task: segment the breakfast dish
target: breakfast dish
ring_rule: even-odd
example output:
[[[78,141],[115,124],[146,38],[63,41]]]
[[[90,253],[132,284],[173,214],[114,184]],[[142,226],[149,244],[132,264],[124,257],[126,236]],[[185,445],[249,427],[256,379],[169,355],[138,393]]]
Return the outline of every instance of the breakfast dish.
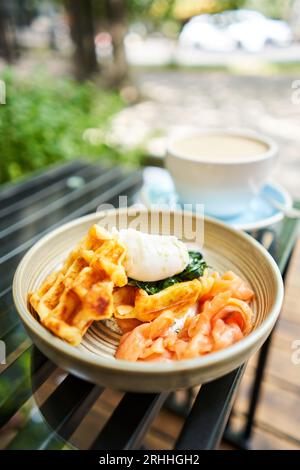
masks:
[[[43,325],[54,334],[74,346],[80,345],[84,335],[93,322],[110,320],[114,322],[122,335],[115,356],[118,360],[139,361],[169,361],[195,358],[230,346],[249,334],[254,324],[254,314],[250,306],[255,294],[248,284],[232,271],[220,274],[208,266],[201,253],[195,249],[191,250],[174,236],[145,234],[132,228],[108,231],[99,225],[94,224],[65,260],[61,269],[49,275],[37,290],[28,294],[28,300]]]
[[[30,248],[18,265],[13,282],[13,297],[19,317],[33,342],[42,353],[61,368],[102,387],[135,392],[160,392],[192,387],[213,380],[234,370],[246,362],[261,347],[277,321],[283,302],[283,283],[279,269],[271,255],[254,239],[241,231],[237,231],[218,221],[192,213],[159,209],[148,210],[132,207],[93,213],[67,223],[48,233]],[[167,232],[164,223],[166,217],[175,237],[187,243],[188,250],[198,248],[198,236],[195,230],[189,236],[182,232],[183,223],[190,227],[202,226],[205,237],[202,250],[203,258],[197,253],[194,264],[196,271],[202,269],[201,286],[205,279],[214,281],[215,289],[223,289],[224,274],[230,270],[243,280],[243,284],[256,293],[251,301],[244,301],[252,310],[249,335],[244,329],[244,338],[231,346],[201,355],[192,359],[175,360],[166,358],[153,360],[142,358],[135,360],[116,359],[117,349],[121,355],[120,337],[132,332],[134,328],[156,322],[154,327],[158,330],[159,316],[148,321],[143,321],[136,318],[115,318],[115,307],[127,314],[131,313],[136,298],[130,298],[130,293],[139,292],[128,288],[132,285],[125,269],[127,284],[113,287],[113,311],[110,318],[92,320],[91,316],[103,316],[103,310],[88,313],[91,324],[83,335],[83,329],[78,328],[77,333],[80,343],[76,347],[44,326],[39,314],[39,304],[34,308],[28,300],[28,292],[38,295],[37,302],[41,301],[44,294],[40,292],[45,279],[53,272],[61,272],[71,251],[78,247],[94,225],[117,228],[120,234],[122,228],[139,226],[143,232],[162,235]],[[169,281],[150,281],[158,285],[147,283],[144,287],[149,297],[165,290],[174,280],[182,283],[199,280],[199,274],[183,279],[190,271],[194,271],[191,266],[180,273],[175,274],[175,265],[168,273]],[[179,334],[186,316],[193,315],[193,309],[180,315],[182,305],[164,310],[161,314],[166,315],[169,310],[176,319],[175,325],[169,330]],[[74,326],[74,319],[79,326],[75,311],[66,318],[62,309],[60,318],[69,326]],[[126,256],[113,264],[125,267]],[[48,315],[53,314],[54,306],[48,305]],[[197,301],[201,309],[208,300]],[[138,355],[144,355],[145,350],[139,348]],[[151,263],[149,270],[153,275],[154,267]],[[114,238],[115,234],[110,230],[109,237]],[[143,336],[147,338],[149,331],[144,331]],[[86,328],[87,311],[83,323]],[[186,342],[188,338],[176,337]],[[125,238],[117,242],[124,244]],[[96,252],[98,248],[94,247],[91,251]],[[216,283],[214,276],[221,282]],[[110,278],[109,272],[104,277]],[[217,291],[210,291],[214,296]],[[77,300],[79,307],[83,304]],[[242,312],[237,314],[242,318]],[[140,283],[147,281],[134,281]]]

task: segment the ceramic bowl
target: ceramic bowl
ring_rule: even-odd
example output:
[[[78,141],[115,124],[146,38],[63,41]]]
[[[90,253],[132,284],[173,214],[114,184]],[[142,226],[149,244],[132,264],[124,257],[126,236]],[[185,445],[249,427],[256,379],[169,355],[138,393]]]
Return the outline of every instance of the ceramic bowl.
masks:
[[[57,365],[82,378],[106,387],[122,390],[140,392],[154,392],[190,387],[215,379],[233,370],[245,362],[259,349],[270,333],[279,315],[283,298],[283,285],[281,275],[277,266],[273,259],[261,245],[248,235],[238,232],[222,223],[209,218],[201,221],[193,213],[185,213],[188,222],[192,224],[204,223],[204,245],[202,251],[209,265],[221,272],[231,269],[244,278],[251,286],[256,294],[252,305],[255,316],[253,331],[245,338],[231,347],[196,359],[178,361],[145,363],[116,360],[113,356],[119,340],[119,335],[102,322],[94,322],[84,337],[80,346],[74,347],[55,336],[42,326],[29,308],[27,301],[27,293],[38,288],[46,275],[58,268],[74,245],[85,235],[91,225],[103,219],[103,213],[94,213],[66,224],[46,235],[31,248],[20,262],[13,281],[13,292],[15,304],[21,319],[29,335],[38,348]],[[155,233],[165,233],[165,228],[160,217],[156,221],[149,231]],[[120,209],[117,214],[128,217],[129,224],[137,216],[128,209]],[[172,212],[170,225],[174,227],[174,234],[178,235],[173,218],[182,217],[182,213]],[[146,210],[141,210],[138,214],[140,220],[147,221],[151,214]],[[111,217],[109,211],[106,215],[106,221]]]

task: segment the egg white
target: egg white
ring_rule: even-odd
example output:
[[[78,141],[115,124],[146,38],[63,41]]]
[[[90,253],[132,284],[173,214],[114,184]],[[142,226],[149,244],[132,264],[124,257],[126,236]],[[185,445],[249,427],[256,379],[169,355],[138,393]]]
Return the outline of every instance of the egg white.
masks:
[[[126,255],[124,263],[125,269],[128,277],[140,281],[147,282],[152,282],[162,280],[175,275],[183,271],[189,263],[189,257],[188,250],[185,244],[174,236],[147,234],[130,228],[128,229],[121,229],[118,236],[126,248]]]

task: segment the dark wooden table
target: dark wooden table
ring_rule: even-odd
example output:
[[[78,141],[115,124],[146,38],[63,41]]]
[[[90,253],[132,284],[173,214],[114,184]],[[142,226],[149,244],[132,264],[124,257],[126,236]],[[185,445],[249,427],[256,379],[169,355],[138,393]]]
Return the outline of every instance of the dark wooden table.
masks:
[[[5,187],[0,194],[0,337],[6,348],[6,364],[0,365],[0,448],[17,449],[50,449],[73,448],[71,436],[90,412],[93,405],[105,390],[69,374],[62,377],[54,384],[50,380],[57,368],[31,342],[19,320],[12,301],[11,287],[13,275],[17,265],[24,254],[41,236],[63,223],[96,210],[99,205],[107,202],[117,205],[119,194],[127,195],[131,202],[142,184],[142,172],[128,172],[120,168],[105,169],[99,165],[74,161],[36,175],[19,184]],[[211,449],[217,447],[224,432],[244,368],[241,367],[233,372],[211,383],[202,386],[191,407],[187,398],[184,410],[186,420],[176,445],[176,449]],[[139,449],[143,443],[143,439],[154,419],[164,405],[172,406],[172,399],[165,394],[142,394],[126,393],[103,428],[94,439],[91,449]],[[297,234],[297,221],[286,219],[275,226],[252,234],[269,250],[277,262],[284,276],[286,272]],[[271,339],[261,348],[245,429],[237,436],[232,433],[229,424],[226,430],[226,438],[241,448],[247,448],[250,437],[263,374]],[[37,391],[47,389],[47,397],[40,403]]]

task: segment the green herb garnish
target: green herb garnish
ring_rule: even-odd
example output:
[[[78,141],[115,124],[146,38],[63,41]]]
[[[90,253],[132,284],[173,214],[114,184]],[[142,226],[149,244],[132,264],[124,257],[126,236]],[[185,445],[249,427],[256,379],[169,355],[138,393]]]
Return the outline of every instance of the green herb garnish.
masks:
[[[207,265],[203,258],[202,254],[197,251],[189,251],[189,263],[187,267],[180,273],[176,275],[159,281],[149,282],[138,281],[130,278],[128,280],[128,284],[145,290],[150,296],[160,291],[177,283],[192,280],[199,277],[203,275],[204,271],[207,267]]]

